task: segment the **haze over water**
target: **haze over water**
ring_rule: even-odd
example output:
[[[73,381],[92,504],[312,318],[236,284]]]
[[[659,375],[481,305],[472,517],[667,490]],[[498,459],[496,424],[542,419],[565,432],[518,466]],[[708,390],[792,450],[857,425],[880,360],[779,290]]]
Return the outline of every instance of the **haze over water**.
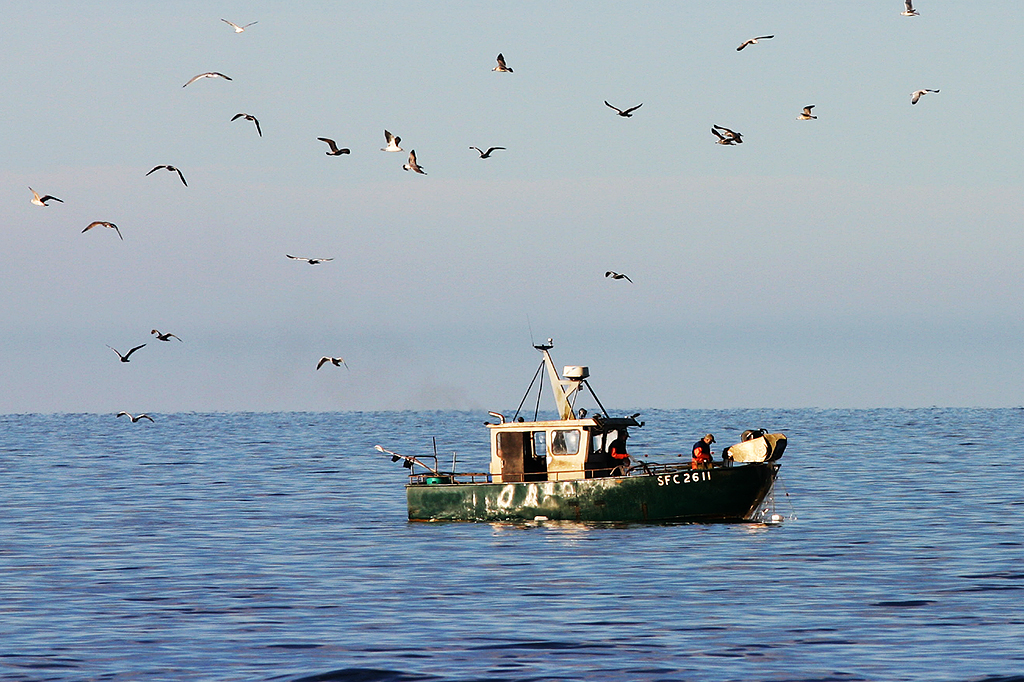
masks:
[[[457,449],[461,469],[486,468],[485,414],[472,412],[154,414],[156,422],[132,424],[111,414],[0,416],[3,519],[0,523],[0,678],[7,680],[552,680],[784,680],[959,681],[1024,679],[1023,620],[1019,606],[1024,585],[1021,494],[1024,411],[1017,409],[644,411],[632,443],[634,456],[668,462],[707,430],[725,447],[745,428],[767,427],[790,436],[774,507],[788,519],[776,527],[752,524],[603,527],[581,525],[411,524],[405,520],[404,469],[372,450],[374,444],[413,454],[429,454],[433,435],[444,462]]]

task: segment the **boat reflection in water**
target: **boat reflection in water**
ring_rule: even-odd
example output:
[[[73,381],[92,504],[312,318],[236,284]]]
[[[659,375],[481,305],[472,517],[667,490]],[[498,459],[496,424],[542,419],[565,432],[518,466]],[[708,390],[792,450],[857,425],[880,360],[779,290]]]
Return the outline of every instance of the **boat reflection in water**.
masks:
[[[700,468],[688,463],[661,464],[631,461],[626,453],[630,429],[644,426],[634,416],[610,417],[588,383],[589,369],[582,366],[565,366],[560,378],[549,352],[553,345],[551,341],[534,347],[544,355],[527,395],[545,370],[553,392],[558,419],[527,422],[517,414],[510,420],[493,411],[496,422],[485,422],[490,434],[490,472],[463,473],[439,471],[436,455],[420,457],[399,454],[376,446],[412,470],[406,489],[409,520],[640,522],[730,522],[760,520],[761,505],[772,489],[786,444],[784,434],[746,431],[741,442],[723,451],[723,460]],[[593,416],[574,406],[576,395],[585,386],[601,410]],[[687,450],[686,444],[664,443],[665,455]]]

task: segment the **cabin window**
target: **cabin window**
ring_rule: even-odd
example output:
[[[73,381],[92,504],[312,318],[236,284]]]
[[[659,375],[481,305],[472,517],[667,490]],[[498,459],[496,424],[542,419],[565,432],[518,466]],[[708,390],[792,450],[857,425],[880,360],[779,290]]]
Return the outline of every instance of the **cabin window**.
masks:
[[[570,430],[553,430],[551,434],[551,448],[550,452],[553,456],[564,455],[574,455],[579,452],[580,438],[580,431],[575,429]]]
[[[532,453],[534,457],[539,457],[541,458],[546,457],[547,452],[546,441],[546,431],[535,431],[533,435],[534,448]]]

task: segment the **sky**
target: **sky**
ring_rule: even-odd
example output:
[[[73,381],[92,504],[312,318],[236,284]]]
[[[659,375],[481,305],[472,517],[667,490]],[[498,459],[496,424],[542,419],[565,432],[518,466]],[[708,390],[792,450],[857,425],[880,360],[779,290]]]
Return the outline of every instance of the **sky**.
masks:
[[[1003,0],[978,3],[917,0],[918,17],[902,17],[903,0],[754,2],[336,2],[16,3],[2,0],[0,182],[4,247],[0,252],[0,413],[514,409],[541,359],[531,344],[552,337],[555,363],[590,366],[592,387],[613,408],[842,408],[1023,405],[1021,288],[1024,277],[1024,167],[1020,113],[1024,95],[1024,4]],[[385,128],[415,152],[427,175],[402,171],[408,154],[382,152]],[[743,145],[715,145],[712,124],[742,132]],[[352,153],[332,158],[318,137],[331,137]],[[64,201],[33,206],[28,186]],[[323,355],[344,357],[348,366],[315,368]],[[618,117],[603,101],[622,108],[644,103],[631,118]],[[335,259],[315,266],[285,258],[286,254]],[[124,237],[104,228],[81,231],[94,220],[114,222]],[[181,169],[188,187],[173,173],[149,170],[165,163]],[[182,85],[210,70],[231,76]],[[922,87],[937,90],[912,106],[909,95]],[[470,147],[506,146],[483,160]],[[262,138],[250,121],[230,119],[243,111],[260,120]],[[514,73],[492,72],[499,51]],[[113,354],[144,343],[127,364]],[[744,39],[770,34],[775,37],[736,51]],[[149,333],[153,328],[181,337],[162,343]],[[607,270],[627,273],[633,282],[605,278]],[[222,19],[253,26],[237,34]],[[795,118],[810,103],[817,120]]]

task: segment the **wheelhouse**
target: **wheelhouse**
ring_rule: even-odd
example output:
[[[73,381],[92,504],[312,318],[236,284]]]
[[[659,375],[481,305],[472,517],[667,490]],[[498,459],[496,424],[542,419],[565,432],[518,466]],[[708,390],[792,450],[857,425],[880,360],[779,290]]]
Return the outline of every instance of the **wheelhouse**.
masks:
[[[491,456],[490,468],[491,480],[497,482],[556,481],[603,477],[620,473],[627,454],[628,427],[641,425],[633,418],[611,418],[592,417],[578,419],[490,424]]]

